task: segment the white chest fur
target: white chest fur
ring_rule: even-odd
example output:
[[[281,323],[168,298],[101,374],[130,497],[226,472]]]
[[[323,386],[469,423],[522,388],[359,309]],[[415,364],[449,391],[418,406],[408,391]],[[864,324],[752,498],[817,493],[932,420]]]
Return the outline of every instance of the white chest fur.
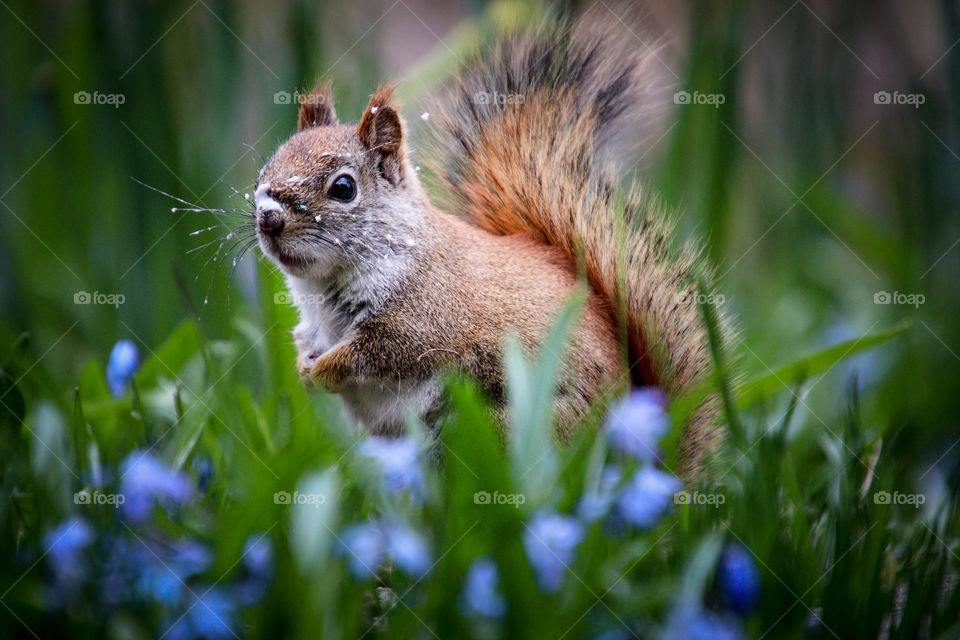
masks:
[[[441,395],[442,385],[438,380],[410,382],[400,381],[364,381],[347,383],[341,391],[341,396],[352,420],[367,431],[376,435],[396,436],[401,434],[406,420],[411,414],[424,420],[436,408]]]
[[[323,288],[308,280],[290,276],[287,280],[291,298],[299,310],[300,320],[293,330],[293,336],[298,353],[324,353],[343,338],[350,324],[350,318],[344,317],[330,302],[327,294]]]
[[[292,332],[298,354],[322,354],[348,337],[355,322],[378,309],[391,293],[388,285],[397,282],[404,266],[397,257],[387,256],[378,261],[376,272],[342,281],[327,280],[324,284],[308,279],[288,276],[287,280],[291,298],[300,311],[300,321]],[[400,433],[409,414],[425,417],[435,409],[440,398],[441,386],[438,381],[364,380],[348,380],[340,394],[351,419],[368,432],[385,435],[396,435]]]

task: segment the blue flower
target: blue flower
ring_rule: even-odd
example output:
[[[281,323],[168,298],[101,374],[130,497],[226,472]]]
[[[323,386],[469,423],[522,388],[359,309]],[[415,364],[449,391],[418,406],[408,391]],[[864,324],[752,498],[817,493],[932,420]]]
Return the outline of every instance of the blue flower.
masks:
[[[358,579],[374,577],[385,553],[384,544],[382,533],[375,523],[365,523],[350,526],[341,533],[340,538],[343,552],[347,559],[349,571]]]
[[[213,475],[213,464],[209,457],[199,457],[192,460],[192,468],[197,477],[197,487],[201,493],[206,493],[209,488]]]
[[[131,340],[120,340],[114,346],[109,357],[106,369],[106,376],[109,389],[113,397],[120,397],[124,395],[128,383],[140,365],[140,355],[137,347]]]
[[[134,593],[151,597],[151,590],[162,586],[141,579],[141,574],[148,568],[157,564],[156,552],[137,540],[129,540],[125,538],[117,538],[110,541],[109,550],[105,563],[101,587],[103,600],[110,606],[116,606],[131,599]]]
[[[358,449],[359,455],[372,459],[376,462],[381,474],[384,489],[389,493],[400,494],[408,490],[415,495],[421,495],[424,487],[423,471],[420,465],[420,446],[417,441],[408,436],[397,438],[389,438],[372,436],[366,439]]]
[[[263,577],[272,575],[274,558],[272,542],[266,534],[252,534],[246,539],[243,549],[243,561],[246,568],[254,575]]]
[[[45,535],[43,541],[46,552],[48,565],[51,570],[57,590],[61,592],[57,599],[66,594],[82,583],[86,572],[84,549],[93,542],[95,535],[93,528],[84,520],[75,517],[65,521]]]
[[[429,570],[431,561],[431,555],[427,544],[422,536],[407,526],[399,523],[386,524],[383,529],[385,537],[387,555],[405,572],[410,576],[417,577],[421,576]]]
[[[430,567],[431,557],[428,545],[423,537],[405,524],[393,522],[382,524],[373,522],[350,526],[340,534],[342,550],[347,558],[350,571],[357,579],[372,578],[385,558],[391,559],[398,567],[409,575],[416,577],[423,575]]]
[[[582,497],[577,508],[577,513],[580,518],[588,522],[592,522],[604,517],[608,513],[616,498],[616,490],[622,478],[622,472],[617,466],[608,466],[603,471],[598,486],[589,488]]]
[[[608,413],[606,421],[606,432],[608,440],[613,448],[627,454],[636,459],[650,463],[655,462],[660,456],[659,442],[668,433],[670,426],[670,419],[665,411],[666,397],[660,389],[653,387],[647,387],[632,391],[629,396],[612,406]]]
[[[705,609],[697,603],[688,603],[677,606],[671,614],[663,637],[673,640],[744,640],[746,636],[736,621],[719,616]]]
[[[213,562],[213,553],[207,546],[188,538],[182,538],[169,543],[160,543],[152,540],[118,541],[111,546],[104,584],[105,597],[112,602],[122,601],[129,598],[128,590],[132,589],[140,598],[170,605],[180,602],[185,595],[186,584],[190,578],[209,569]]]
[[[151,515],[155,501],[159,500],[175,504],[181,504],[193,497],[193,487],[186,475],[168,467],[148,452],[133,451],[123,462],[122,469],[121,492],[125,497],[120,509],[125,518],[136,523],[142,522]]]
[[[274,570],[274,554],[272,542],[264,533],[250,535],[244,543],[242,559],[244,571],[236,586],[236,594],[238,601],[246,605],[250,605],[258,603],[266,593]]]
[[[233,619],[235,608],[231,600],[221,591],[215,588],[205,591],[197,599],[197,605],[192,608],[189,615],[192,619],[193,626],[197,631],[199,636],[210,639],[233,637],[237,636],[232,629],[234,625]]]
[[[507,602],[499,592],[499,573],[496,565],[490,557],[482,556],[475,560],[469,569],[465,578],[464,597],[468,610],[472,613],[491,618],[501,618],[507,611]]]
[[[212,551],[206,546],[191,539],[183,538],[174,542],[172,546],[172,556],[166,563],[177,575],[183,579],[203,572],[210,568],[214,559]]]
[[[75,559],[85,547],[89,545],[94,539],[94,532],[91,526],[84,520],[77,517],[72,517],[44,535],[44,544],[46,552],[55,563],[64,563]]]
[[[616,502],[616,515],[630,524],[643,528],[654,527],[670,508],[673,502],[673,496],[682,486],[681,481],[671,474],[649,467],[644,467],[636,472],[624,487]]]
[[[721,556],[717,577],[724,602],[729,609],[743,615],[751,613],[755,608],[760,597],[761,581],[759,573],[749,551],[739,544],[731,543],[726,546]]]
[[[174,622],[172,627],[163,626],[161,632],[164,638],[175,640],[190,640],[202,638],[209,640],[236,637],[236,607],[233,601],[221,590],[215,587],[199,587],[195,592],[193,600],[189,603],[187,612]]]
[[[184,584],[181,578],[170,568],[161,563],[155,558],[149,558],[146,563],[136,569],[137,572],[134,577],[134,589],[139,596],[169,605],[175,604],[180,601],[184,591]]]
[[[523,533],[523,542],[527,555],[541,588],[547,592],[556,592],[561,587],[567,571],[575,559],[577,547],[584,537],[583,527],[575,518],[546,510],[536,513]]]

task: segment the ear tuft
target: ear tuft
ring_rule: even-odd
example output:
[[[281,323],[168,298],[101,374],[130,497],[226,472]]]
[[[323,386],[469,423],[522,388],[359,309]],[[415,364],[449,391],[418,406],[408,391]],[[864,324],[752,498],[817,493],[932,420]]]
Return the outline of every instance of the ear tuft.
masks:
[[[298,131],[315,126],[328,126],[338,124],[333,102],[331,81],[319,82],[309,93],[296,93],[301,104],[298,119]]]
[[[381,86],[372,97],[358,125],[357,134],[362,144],[370,151],[376,151],[382,155],[394,155],[400,150],[403,140],[403,129],[399,113],[399,103],[394,99],[394,86]]]
[[[394,86],[382,86],[374,94],[359,123],[357,133],[360,141],[372,157],[377,160],[379,171],[390,183],[397,185],[404,180],[404,167],[403,124],[399,114],[400,105],[393,96]]]

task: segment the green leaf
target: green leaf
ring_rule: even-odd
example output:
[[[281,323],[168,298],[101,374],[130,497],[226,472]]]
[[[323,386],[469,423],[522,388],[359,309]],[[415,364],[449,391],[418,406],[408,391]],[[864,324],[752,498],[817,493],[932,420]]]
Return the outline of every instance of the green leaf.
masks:
[[[199,420],[193,421],[191,419],[190,426],[194,421],[196,424],[183,443],[178,446],[178,450],[173,459],[172,466],[176,469],[182,469],[195,448],[206,427],[207,422],[206,417],[206,412],[202,412]],[[177,413],[177,417],[175,423],[178,427],[178,431],[184,432],[189,428],[184,419],[184,413],[181,396],[181,387],[178,385],[173,392],[174,398],[174,403]]]
[[[764,371],[756,374],[740,384],[735,393],[738,406],[744,408],[751,406],[762,400],[788,389],[792,383],[818,373],[828,371],[838,363],[849,357],[890,340],[905,332],[910,326],[910,322],[903,322],[886,329],[880,330],[827,347],[770,371]],[[672,402],[670,412],[676,422],[681,424],[715,388],[715,382],[712,378],[703,381]]]
[[[714,377],[721,396],[728,429],[735,445],[741,447],[744,443],[744,428],[742,424],[732,395],[729,375],[723,350],[719,324],[713,304],[707,301],[709,292],[703,281],[699,281],[698,287],[702,300],[700,307],[707,330],[714,369]]]
[[[533,504],[545,498],[554,490],[559,467],[554,443],[553,422],[555,391],[568,336],[581,311],[585,299],[581,290],[564,306],[550,331],[537,360],[533,362],[527,360],[519,340],[513,335],[506,342],[504,361],[511,431],[509,445],[512,473],[518,487]]]
[[[169,377],[173,375],[183,375],[179,373],[189,361],[195,357],[200,348],[194,324],[191,320],[185,320],[177,326],[164,343],[159,347],[151,351],[143,345],[138,346],[146,350],[144,362],[135,377],[137,383],[140,388],[145,389],[155,385],[159,377]]]
[[[676,599],[681,602],[699,602],[707,586],[708,582],[721,553],[723,540],[719,533],[713,533],[704,537],[686,566],[682,575]]]
[[[78,479],[74,466],[74,459],[70,449],[70,438],[66,421],[59,409],[52,402],[44,400],[40,402],[28,417],[29,430],[32,437],[30,456],[32,470],[36,478],[42,479],[52,498],[63,511],[67,510],[74,479]]]
[[[23,396],[12,378],[0,368],[0,459],[6,461],[19,445],[19,435],[25,412],[25,401]]]
[[[330,554],[335,532],[338,525],[340,482],[335,472],[331,469],[324,472],[315,472],[303,477],[297,489],[298,495],[308,498],[292,505],[292,524],[290,538],[294,557],[301,571],[307,574],[315,574],[325,563]]]
[[[741,407],[750,406],[761,400],[784,390],[786,384],[829,370],[838,363],[862,351],[875,347],[896,337],[905,332],[910,326],[910,322],[903,322],[888,328],[847,340],[821,350],[815,353],[778,368],[773,372],[762,373],[741,385],[737,394]]]
[[[475,518],[482,518],[485,526],[496,526],[503,518],[503,512],[514,509],[480,500],[478,494],[511,493],[516,489],[511,484],[506,460],[502,453],[494,419],[489,413],[476,385],[466,379],[454,378],[447,385],[451,405],[451,419],[441,432],[445,451],[444,474],[445,504],[456,509],[449,509],[452,518],[455,514],[458,525],[465,529]]]

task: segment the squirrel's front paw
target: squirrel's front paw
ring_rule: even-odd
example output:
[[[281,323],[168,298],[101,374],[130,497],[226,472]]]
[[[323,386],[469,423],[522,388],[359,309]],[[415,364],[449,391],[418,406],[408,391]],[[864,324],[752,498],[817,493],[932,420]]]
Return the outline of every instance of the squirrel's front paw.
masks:
[[[296,366],[299,377],[304,386],[309,388],[315,385],[311,376],[312,368],[320,354],[319,352],[311,352],[298,354]]]
[[[348,376],[348,368],[345,356],[346,350],[342,348],[335,348],[323,354],[315,352],[304,355],[298,356],[297,368],[301,380],[307,388],[337,394]]]

